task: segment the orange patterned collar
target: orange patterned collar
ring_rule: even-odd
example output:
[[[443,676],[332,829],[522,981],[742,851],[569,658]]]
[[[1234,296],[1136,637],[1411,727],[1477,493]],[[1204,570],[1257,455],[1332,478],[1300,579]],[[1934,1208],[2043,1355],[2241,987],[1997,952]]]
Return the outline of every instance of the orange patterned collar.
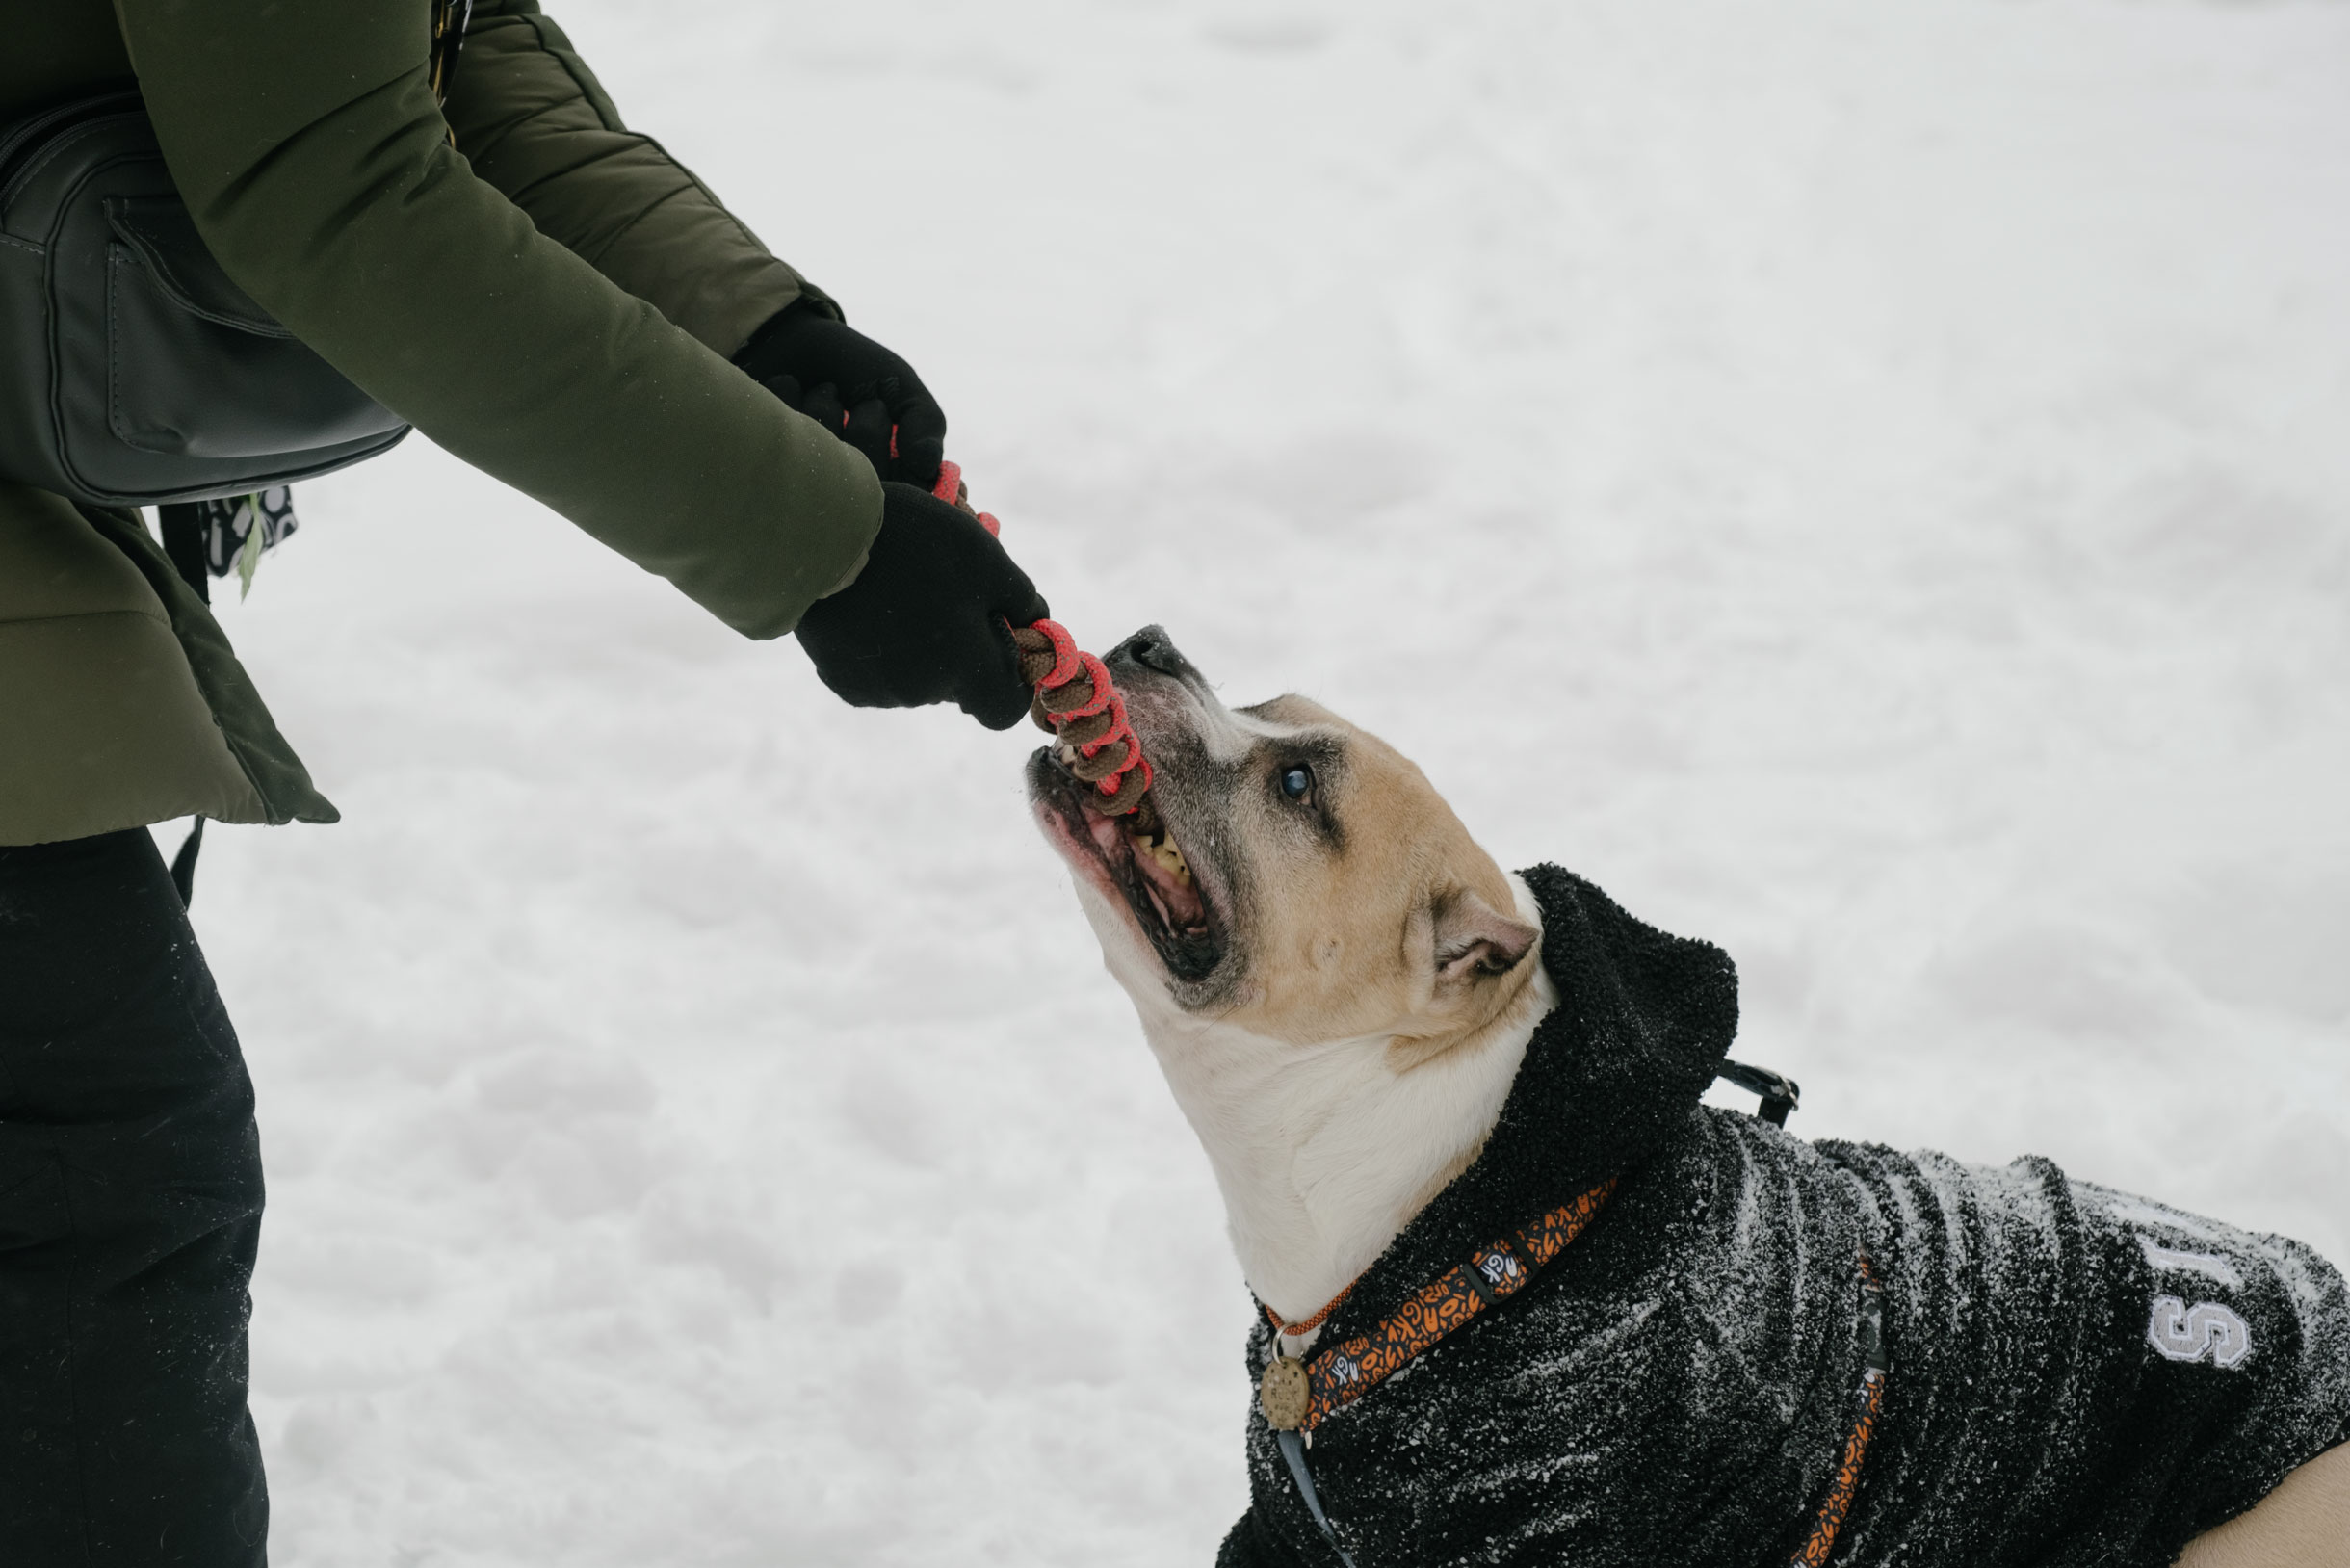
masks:
[[[1316,1327],[1345,1300],[1352,1284],[1312,1319],[1291,1330],[1269,1307],[1265,1310],[1275,1329],[1275,1353],[1261,1378],[1259,1403],[1296,1477],[1310,1511],[1327,1535],[1330,1530],[1297,1446],[1332,1412],[1351,1402],[1491,1306],[1519,1293],[1586,1227],[1617,1187],[1613,1178],[1483,1248],[1414,1295],[1371,1331],[1301,1361],[1279,1354],[1279,1333]],[[1861,1334],[1865,1364],[1858,1395],[1860,1408],[1834,1478],[1789,1568],[1823,1568],[1855,1502],[1862,1467],[1882,1413],[1889,1372],[1883,1331],[1883,1292],[1866,1253],[1859,1258],[1862,1297]]]
[[[1275,1353],[1260,1384],[1260,1407],[1276,1431],[1312,1430],[1331,1413],[1357,1398],[1483,1311],[1524,1289],[1596,1215],[1617,1184],[1613,1178],[1476,1252],[1415,1294],[1369,1333],[1322,1350],[1303,1362]]]

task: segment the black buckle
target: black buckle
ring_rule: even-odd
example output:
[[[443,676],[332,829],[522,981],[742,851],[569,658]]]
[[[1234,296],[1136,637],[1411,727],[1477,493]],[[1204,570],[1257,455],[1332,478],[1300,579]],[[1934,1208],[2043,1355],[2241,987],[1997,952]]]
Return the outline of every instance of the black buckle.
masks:
[[[1481,1249],[1476,1255],[1460,1267],[1460,1271],[1467,1282],[1471,1291],[1486,1308],[1491,1308],[1497,1304],[1499,1297],[1478,1264],[1478,1257],[1501,1256],[1506,1254]]]
[[[1784,1127],[1789,1112],[1800,1104],[1800,1088],[1794,1081],[1773,1070],[1726,1059],[1719,1064],[1715,1076],[1758,1095],[1762,1102],[1758,1111],[1759,1118],[1771,1125]]]

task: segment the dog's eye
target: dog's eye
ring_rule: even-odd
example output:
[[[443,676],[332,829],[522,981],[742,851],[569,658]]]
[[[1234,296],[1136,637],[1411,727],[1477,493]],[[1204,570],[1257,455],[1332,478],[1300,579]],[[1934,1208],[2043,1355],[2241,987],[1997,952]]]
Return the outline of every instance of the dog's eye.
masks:
[[[1278,778],[1279,787],[1285,797],[1293,802],[1302,802],[1309,798],[1313,791],[1314,777],[1311,770],[1303,765],[1293,765],[1282,771]]]

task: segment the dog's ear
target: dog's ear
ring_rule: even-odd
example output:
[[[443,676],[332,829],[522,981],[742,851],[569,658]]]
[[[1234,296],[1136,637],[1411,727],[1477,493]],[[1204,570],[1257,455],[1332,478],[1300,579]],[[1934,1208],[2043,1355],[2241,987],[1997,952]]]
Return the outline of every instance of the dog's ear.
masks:
[[[1499,911],[1473,890],[1462,889],[1437,898],[1433,909],[1435,976],[1440,986],[1469,981],[1480,976],[1505,973],[1522,961],[1542,933],[1539,927]]]

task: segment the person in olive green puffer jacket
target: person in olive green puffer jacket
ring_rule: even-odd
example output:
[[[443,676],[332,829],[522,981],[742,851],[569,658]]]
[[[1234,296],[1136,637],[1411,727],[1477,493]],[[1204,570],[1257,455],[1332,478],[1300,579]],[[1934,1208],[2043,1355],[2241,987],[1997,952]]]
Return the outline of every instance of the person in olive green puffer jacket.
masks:
[[[795,632],[835,693],[868,706],[952,701],[999,729],[1028,709],[1007,627],[1046,614],[1045,601],[975,519],[933,497],[946,420],[905,361],[848,327],[836,303],[772,254],[657,144],[627,129],[592,73],[533,0],[479,0],[444,106],[427,81],[431,0],[0,0],[0,122],[135,82],[199,233],[235,282],[352,380],[441,446],[547,505],[753,639]],[[335,820],[204,607],[132,510],[92,508],[0,479],[0,1558],[23,1562],[260,1564],[268,1511],[246,1398],[244,1322],[262,1196],[249,1091],[235,1037],[144,825],[191,814],[242,823]]]

